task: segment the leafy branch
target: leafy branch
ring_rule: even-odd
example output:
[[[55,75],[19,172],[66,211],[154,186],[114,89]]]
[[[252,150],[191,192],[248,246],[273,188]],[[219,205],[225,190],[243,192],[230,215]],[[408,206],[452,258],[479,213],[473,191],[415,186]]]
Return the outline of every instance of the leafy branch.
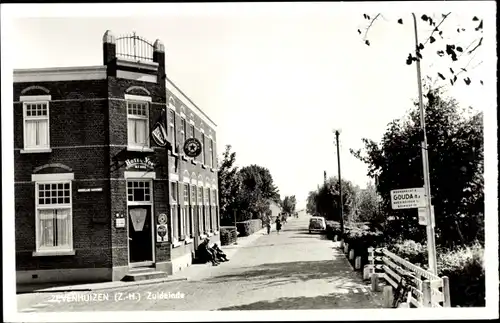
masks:
[[[413,62],[422,60],[422,52],[427,44],[436,42],[434,35],[436,31],[443,40],[443,32],[440,28],[441,26],[451,14],[451,11],[445,14],[441,14],[442,18],[437,25],[433,18],[425,14],[421,16],[421,19],[429,24],[433,29],[426,41],[418,44],[414,56],[411,52],[406,59],[406,65],[412,65]],[[471,55],[482,45],[483,37],[482,37],[470,43],[464,51],[462,46],[451,43],[452,44],[446,44],[445,48],[436,52],[439,57],[449,56],[453,62],[457,61],[464,55]],[[379,12],[372,20],[368,14],[363,15],[364,19],[370,20],[370,22],[364,34],[363,39],[366,45],[370,46],[370,42],[367,37],[369,31],[375,22],[381,15]],[[465,67],[461,69],[459,73],[455,73],[451,66],[450,69],[452,76],[449,80],[452,86],[455,84],[460,74],[467,71],[468,67],[475,56],[469,61]],[[471,20],[475,22],[479,20],[479,25],[473,29],[477,31],[483,32],[483,20],[481,20],[475,16]],[[439,71],[438,76],[443,80],[448,79]],[[472,82],[468,77],[463,80],[468,85]],[[458,27],[456,32],[465,31],[465,28]],[[403,24],[403,19],[400,17],[397,21],[398,24]],[[359,28],[358,32],[361,36],[362,32]],[[482,79],[479,83],[483,84]],[[473,45],[474,47],[470,49]],[[384,20],[387,20],[383,17]]]
[[[442,35],[442,31],[439,30],[439,28],[441,25],[451,13],[450,11],[448,14],[443,14],[441,22],[436,26],[435,27],[431,33],[431,34],[425,42],[424,45],[428,44],[426,43],[430,41],[431,41],[432,44],[435,40],[433,37],[434,32],[436,32],[436,31],[441,35]],[[430,22],[432,26],[433,24],[433,23],[431,19]],[[423,18],[425,15],[422,17]]]
[[[364,43],[369,46],[370,44],[369,40],[367,40],[367,36],[369,31],[373,24],[378,18],[382,16],[379,12],[373,19],[371,19],[370,23],[366,29],[365,32],[363,39]],[[370,16],[366,14],[364,14],[364,18],[370,20]],[[361,32],[358,28],[358,33],[362,33]],[[383,16],[382,19],[383,17],[385,21],[385,19]]]

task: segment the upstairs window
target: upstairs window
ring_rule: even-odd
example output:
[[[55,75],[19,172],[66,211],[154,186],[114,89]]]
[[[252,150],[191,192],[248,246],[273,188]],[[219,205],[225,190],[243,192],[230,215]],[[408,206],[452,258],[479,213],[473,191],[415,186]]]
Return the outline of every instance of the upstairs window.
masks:
[[[169,132],[171,140],[173,147],[173,152],[177,153],[176,127],[175,112],[173,109],[169,109],[169,113],[168,117],[169,123]]]
[[[183,145],[186,139],[186,135],[187,127],[186,120],[183,118],[181,118],[181,127],[180,132],[181,136],[180,141],[181,139],[180,145]]]
[[[49,104],[50,96],[31,97],[28,101],[23,101],[24,138],[24,149],[27,150],[50,149],[49,108]]]
[[[209,152],[209,167],[213,168],[214,166],[214,143],[212,139],[210,139]]]
[[[206,165],[206,137],[204,133],[201,133],[202,143],[201,161],[202,164]]]
[[[149,107],[148,102],[142,101],[127,101],[127,109],[128,131],[128,146],[132,148],[149,148]]]

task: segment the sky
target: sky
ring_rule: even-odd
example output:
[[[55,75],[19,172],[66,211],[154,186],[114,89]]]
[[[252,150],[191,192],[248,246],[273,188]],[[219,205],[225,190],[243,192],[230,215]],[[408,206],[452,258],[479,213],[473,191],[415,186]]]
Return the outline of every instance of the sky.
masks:
[[[406,65],[405,59],[415,46],[411,10],[418,7],[417,18],[424,13],[440,18],[442,13],[453,12],[442,25],[445,37],[464,43],[464,49],[477,34],[472,32],[456,33],[457,25],[467,29],[478,24],[471,19],[474,15],[485,19],[483,44],[477,51],[468,68],[482,63],[467,75],[474,81],[469,87],[462,82],[447,92],[463,106],[471,106],[486,113],[494,113],[496,108],[496,81],[495,4],[491,2],[433,3],[355,3],[223,4],[173,4],[130,6],[124,4],[106,5],[31,5],[17,10],[8,27],[11,66],[17,69],[72,66],[94,66],[102,64],[102,35],[110,29],[116,36],[133,32],[152,41],[159,39],[165,44],[167,74],[217,125],[217,150],[220,157],[226,145],[231,145],[237,156],[237,166],[257,164],[268,168],[282,196],[296,195],[299,207],[304,207],[307,194],[323,181],[323,171],[329,176],[337,176],[337,157],[333,129],[340,129],[340,153],[342,177],[362,187],[368,182],[367,167],[350,154],[349,148],[362,148],[362,137],[379,141],[389,121],[404,116],[418,94],[416,67]],[[439,40],[425,51],[422,66],[422,76],[448,73],[448,64],[434,54],[447,39]],[[380,12],[383,17],[375,21],[368,34],[371,46],[365,45],[357,30],[365,31],[368,21],[362,18],[364,13],[373,17]],[[426,40],[430,34],[431,28],[418,18],[419,39]],[[466,56],[453,66],[458,70],[470,61]],[[485,82],[484,87],[478,84],[479,78]],[[403,25],[396,23],[399,18],[403,19]]]

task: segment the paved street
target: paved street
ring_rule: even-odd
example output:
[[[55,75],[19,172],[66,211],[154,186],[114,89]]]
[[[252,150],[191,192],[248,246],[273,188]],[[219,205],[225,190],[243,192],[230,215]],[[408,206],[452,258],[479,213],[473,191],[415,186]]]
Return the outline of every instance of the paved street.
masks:
[[[141,285],[89,292],[23,294],[18,296],[18,309],[23,312],[142,310],[271,310],[298,309],[375,308],[381,307],[378,298],[374,299],[368,288],[368,284],[361,281],[359,274],[354,273],[342,253],[335,248],[333,242],[325,239],[321,234],[308,234],[307,227],[309,217],[303,216],[298,219],[291,219],[279,235],[275,232],[254,238],[252,242],[227,252],[232,255],[230,262],[214,267],[207,265],[195,265],[173,276],[188,277],[187,281],[170,282],[151,285]],[[61,302],[54,302],[57,298]]]

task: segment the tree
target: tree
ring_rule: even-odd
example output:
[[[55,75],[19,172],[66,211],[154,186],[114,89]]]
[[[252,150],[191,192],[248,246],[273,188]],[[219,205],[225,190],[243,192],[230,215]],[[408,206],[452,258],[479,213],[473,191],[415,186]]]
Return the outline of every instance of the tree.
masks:
[[[406,59],[406,64],[409,65],[424,58],[424,50],[429,50],[433,47],[434,55],[437,55],[438,59],[449,59],[446,70],[437,71],[435,75],[432,79],[448,80],[452,87],[458,82],[459,75],[466,85],[470,85],[472,80],[466,76],[468,72],[482,63],[482,61],[470,67],[476,56],[476,50],[483,44],[483,20],[475,16],[470,16],[470,26],[457,26],[453,29],[454,35],[445,34],[446,19],[450,19],[451,12],[438,15],[425,14],[418,18],[433,29],[426,37],[419,36],[426,41],[419,43],[414,55],[411,51]],[[374,15],[363,14],[363,18],[368,22],[364,34],[360,29],[356,30],[368,47],[372,44],[368,38],[368,32],[379,18],[386,20],[381,13]],[[401,17],[397,20],[397,24],[403,25],[405,19]],[[449,41],[450,35],[455,41]],[[467,63],[462,62],[467,59]],[[478,81],[483,84],[482,80]]]
[[[295,211],[297,200],[296,202],[296,198],[293,194],[293,196],[285,196],[285,197],[282,202],[283,212],[284,212],[289,215],[293,214]]]
[[[476,113],[470,118],[459,111],[457,102],[451,98],[445,98],[440,89],[429,89],[426,95],[427,100],[425,112],[426,130],[429,145],[428,150],[430,166],[430,176],[432,199],[435,212],[437,242],[450,247],[456,243],[464,244],[477,239],[482,240],[482,227],[484,211],[483,170],[484,165],[483,128],[482,113]],[[351,150],[352,154],[368,165],[368,176],[378,178],[377,189],[383,200],[383,209],[395,219],[389,222],[387,234],[396,237],[401,236],[418,241],[425,240],[425,227],[418,225],[417,213],[416,209],[396,211],[390,208],[390,190],[423,186],[421,151],[421,141],[422,135],[419,125],[419,112],[416,106],[402,119],[393,120],[389,125],[380,143],[364,138],[364,152]]]
[[[375,187],[372,182],[369,182],[366,188],[359,191],[356,197],[356,214],[355,221],[364,222],[369,222],[378,227],[378,223],[382,221],[380,217],[379,204],[379,198]]]
[[[310,191],[307,198],[306,208],[306,212],[309,214],[314,216],[318,214],[317,205],[318,195],[318,191]]]
[[[219,203],[219,207],[221,218],[221,222],[232,223],[234,220],[234,212],[237,206],[237,202],[236,198],[241,190],[241,180],[238,168],[234,166],[236,158],[236,153],[231,151],[231,146],[227,145],[221,162],[219,160],[218,171]]]
[[[238,173],[241,183],[241,189],[236,197],[236,203],[242,215],[240,220],[247,220],[253,218],[260,218],[269,211],[270,202],[273,201],[279,203],[280,199],[279,193],[277,188],[274,184],[271,174],[267,168],[257,165],[250,165],[242,168]]]
[[[319,188],[315,197],[316,207],[315,211],[320,215],[330,220],[340,221],[339,189],[339,182],[337,177],[331,177]],[[342,190],[343,212],[343,216],[346,217],[352,210],[354,203],[355,193],[353,184],[350,181],[342,180]]]

